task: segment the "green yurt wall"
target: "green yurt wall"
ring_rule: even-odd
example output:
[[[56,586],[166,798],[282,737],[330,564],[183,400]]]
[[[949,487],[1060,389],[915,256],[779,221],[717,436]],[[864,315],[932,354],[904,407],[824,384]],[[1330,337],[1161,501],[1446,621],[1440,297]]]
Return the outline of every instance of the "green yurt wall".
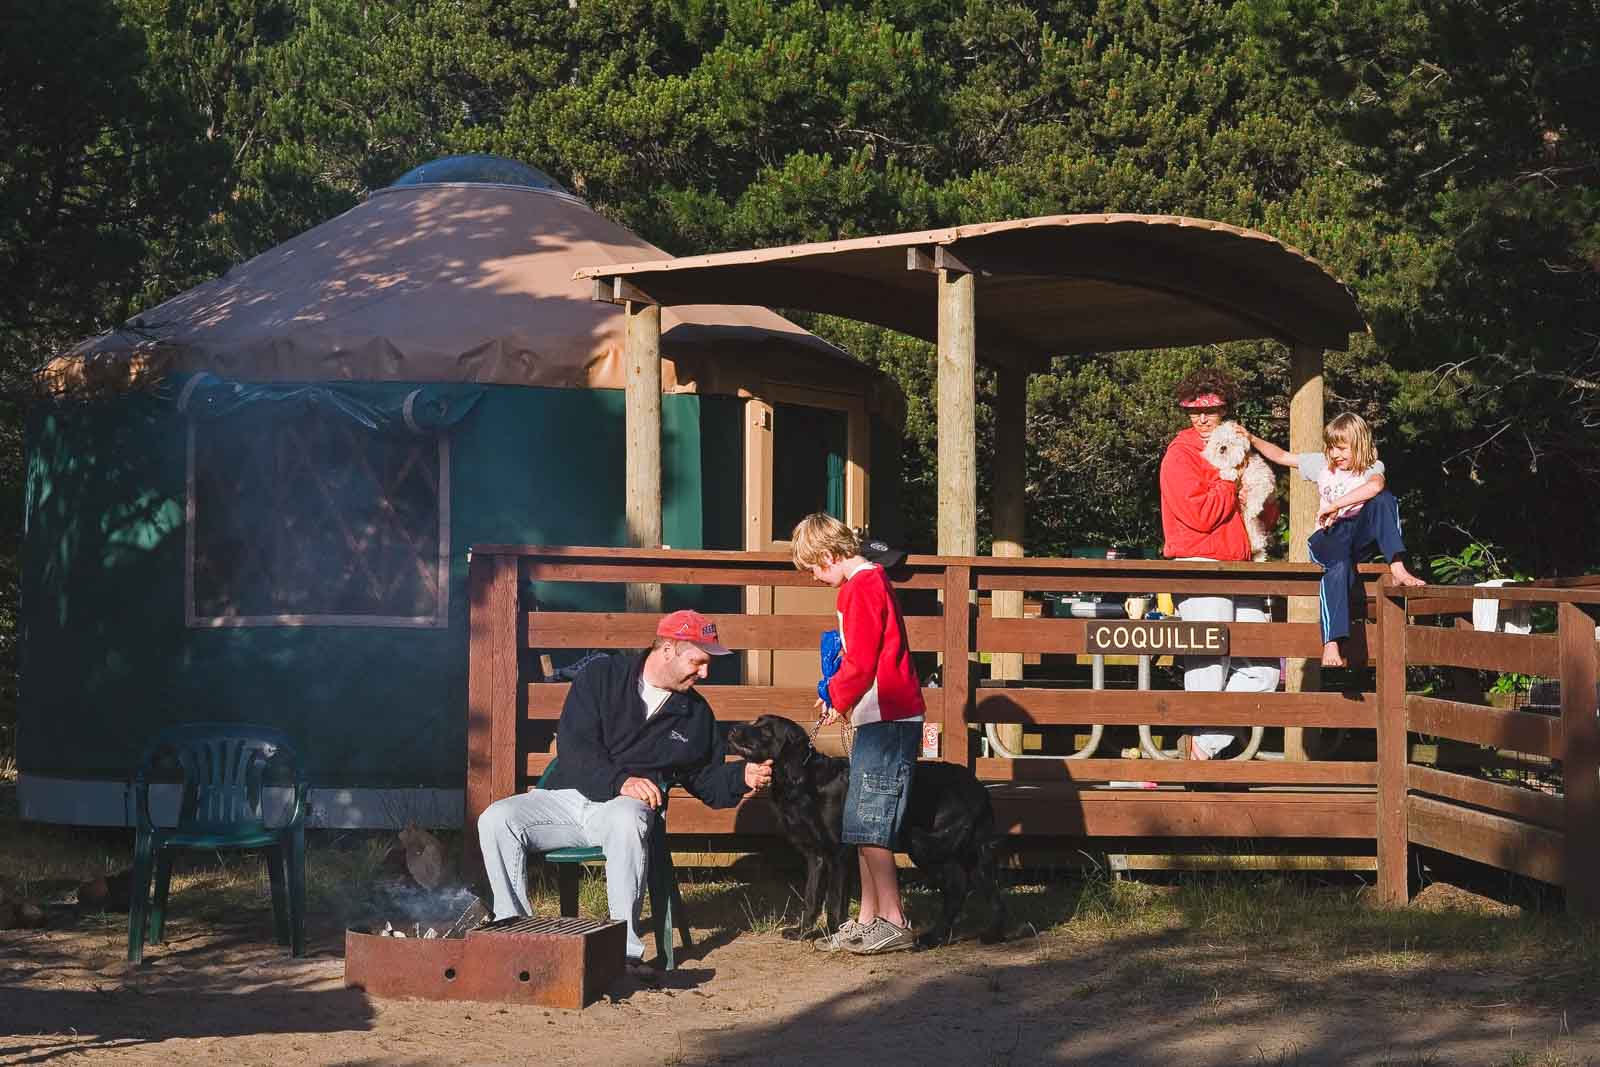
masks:
[[[167,401],[136,393],[108,402],[67,401],[38,406],[30,422],[23,602],[23,687],[19,765],[32,775],[121,780],[150,734],[166,724],[199,719],[263,721],[281,726],[303,743],[314,781],[327,787],[460,789],[464,773],[466,665],[466,550],[472,543],[624,544],[622,398],[618,391],[488,387],[468,414],[449,431],[449,625],[438,629],[348,625],[193,627],[185,621],[188,420]],[[663,398],[664,531],[666,543],[685,548],[740,548],[740,398],[680,395]],[[621,609],[620,589],[565,587],[564,595],[590,610]],[[737,610],[737,591],[730,602],[700,606]]]

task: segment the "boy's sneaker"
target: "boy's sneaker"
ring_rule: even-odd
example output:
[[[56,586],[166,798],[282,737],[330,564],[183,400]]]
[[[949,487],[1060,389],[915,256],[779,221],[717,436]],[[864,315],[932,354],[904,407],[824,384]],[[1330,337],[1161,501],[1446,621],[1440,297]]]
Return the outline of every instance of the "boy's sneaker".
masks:
[[[909,927],[900,927],[881,917],[874,920],[861,934],[858,940],[845,946],[848,951],[860,955],[879,954],[913,948],[915,944],[915,935]]]
[[[834,934],[823,937],[814,942],[815,949],[820,952],[831,953],[843,950],[858,940],[868,927],[854,920],[847,920],[842,923]]]

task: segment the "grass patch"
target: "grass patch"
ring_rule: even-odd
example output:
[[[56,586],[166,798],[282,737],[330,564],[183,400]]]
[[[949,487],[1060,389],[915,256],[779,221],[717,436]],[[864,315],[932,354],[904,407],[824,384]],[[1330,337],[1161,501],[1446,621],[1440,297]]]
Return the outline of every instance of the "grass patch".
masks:
[[[1014,885],[1007,890],[1007,910],[1012,928],[1039,934],[1054,932],[1091,940],[1131,934],[1157,934],[1182,927],[1183,915],[1175,905],[1172,887],[1094,876],[1074,876]]]
[[[1367,888],[1360,885],[1328,885],[1297,875],[1234,872],[1181,877],[1169,898],[1155,907],[1180,929],[1225,943],[1254,945],[1260,950],[1328,964],[1357,961],[1378,969],[1403,970],[1442,961],[1507,965],[1517,969],[1558,965],[1559,972],[1593,982],[1600,973],[1600,924],[1577,920],[1537,906],[1509,907],[1468,894],[1458,894],[1445,906],[1430,906],[1420,900],[1409,907],[1390,909],[1369,906]]]
[[[1585,1055],[1581,1057],[1559,1043],[1552,1043],[1541,1049],[1532,1051],[1520,1050],[1512,1053],[1504,1060],[1496,1062],[1495,1067],[1588,1067],[1598,1061],[1591,1055]]]
[[[5,872],[8,884],[18,889],[26,898],[47,901],[55,899],[63,889],[84,879],[114,872],[127,866],[131,859],[133,836],[131,832],[76,828],[23,822],[16,818],[13,809],[0,816],[0,872]]]

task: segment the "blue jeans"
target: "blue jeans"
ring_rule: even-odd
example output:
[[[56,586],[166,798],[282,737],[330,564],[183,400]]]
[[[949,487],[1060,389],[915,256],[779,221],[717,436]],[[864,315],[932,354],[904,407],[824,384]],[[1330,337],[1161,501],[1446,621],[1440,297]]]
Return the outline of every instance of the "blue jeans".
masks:
[[[611,919],[626,922],[625,953],[632,960],[643,959],[641,904],[647,884],[648,843],[654,811],[633,797],[619,796],[603,803],[592,802],[576,789],[554,790],[534,789],[496,801],[479,816],[478,830],[496,918],[533,915],[525,889],[529,851],[542,852],[571,847],[601,846],[605,852],[607,901]]]
[[[851,750],[849,783],[843,816],[842,841],[847,844],[893,848],[907,809],[921,736],[922,721],[869,722],[857,728]]]
[[[1312,533],[1308,540],[1308,550],[1312,560],[1325,568],[1320,584],[1321,624],[1324,643],[1349,637],[1351,602],[1361,596],[1357,562],[1370,556],[1375,548],[1388,562],[1405,555],[1396,498],[1387,490],[1383,490],[1365,503],[1360,513]]]

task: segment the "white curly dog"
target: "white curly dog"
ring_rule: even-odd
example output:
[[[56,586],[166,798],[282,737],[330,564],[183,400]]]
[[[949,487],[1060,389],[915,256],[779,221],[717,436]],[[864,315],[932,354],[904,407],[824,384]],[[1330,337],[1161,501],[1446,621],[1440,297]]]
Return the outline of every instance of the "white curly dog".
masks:
[[[1238,498],[1250,541],[1253,561],[1264,561],[1267,557],[1266,548],[1271,531],[1266,526],[1263,515],[1266,504],[1276,490],[1276,478],[1271,468],[1263,458],[1252,450],[1248,435],[1238,423],[1230,420],[1220,423],[1207,438],[1202,453],[1203,457],[1217,469],[1222,479],[1239,482]]]

